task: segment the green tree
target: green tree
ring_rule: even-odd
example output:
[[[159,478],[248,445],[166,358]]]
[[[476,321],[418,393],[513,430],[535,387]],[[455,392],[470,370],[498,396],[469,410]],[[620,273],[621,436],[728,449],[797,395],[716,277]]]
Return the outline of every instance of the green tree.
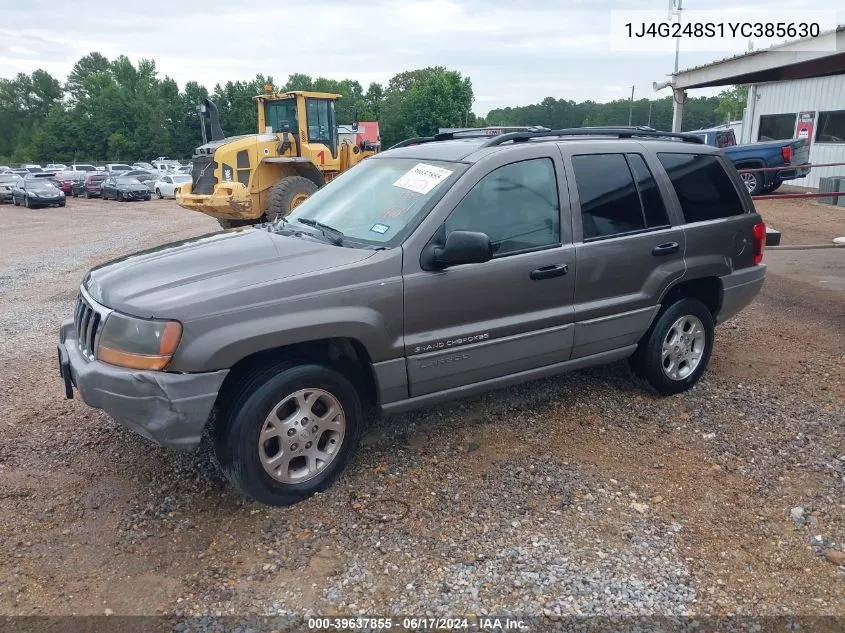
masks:
[[[715,109],[715,114],[721,118],[723,123],[741,119],[745,107],[747,103],[748,91],[748,86],[734,86],[729,89],[723,90],[717,95],[718,103]]]
[[[466,125],[474,98],[470,78],[462,76],[460,72],[448,70],[443,67],[430,67],[401,73],[391,78],[384,94],[380,109],[380,126],[383,143],[387,147],[405,138],[435,134],[439,127],[460,127]]]

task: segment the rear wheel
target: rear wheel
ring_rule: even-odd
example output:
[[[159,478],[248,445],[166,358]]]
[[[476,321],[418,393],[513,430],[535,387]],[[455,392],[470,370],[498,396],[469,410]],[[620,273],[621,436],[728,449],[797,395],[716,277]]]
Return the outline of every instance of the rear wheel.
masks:
[[[631,367],[635,374],[644,380],[659,393],[669,395],[684,391],[696,384],[705,370],[711,356],[714,334],[714,321],[709,309],[698,299],[682,298],[663,311],[641,341],[630,362]]]
[[[740,175],[750,195],[755,196],[763,193],[764,185],[764,174],[761,172],[754,172],[750,171],[741,173]]]
[[[24,203],[25,207],[30,209],[33,208],[34,208],[28,196],[24,198]]]
[[[268,205],[266,216],[266,221],[274,221],[286,216],[294,209],[318,189],[317,185],[307,178],[300,176],[292,176],[283,179],[270,188]]]
[[[159,188],[156,188],[155,191],[156,194],[159,199],[162,199],[163,197],[163,196]]]
[[[257,501],[270,505],[291,505],[327,488],[349,463],[359,443],[363,427],[363,417],[360,399],[353,385],[341,373],[322,365],[287,362],[257,370],[232,390],[232,400],[223,404],[221,416],[214,429],[215,452],[222,471],[233,485]]]

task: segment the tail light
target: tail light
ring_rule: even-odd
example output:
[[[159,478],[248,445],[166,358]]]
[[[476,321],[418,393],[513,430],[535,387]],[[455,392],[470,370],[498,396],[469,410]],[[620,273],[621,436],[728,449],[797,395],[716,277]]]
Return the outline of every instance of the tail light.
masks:
[[[763,258],[763,253],[766,241],[766,224],[762,222],[753,226],[754,246],[754,265],[760,264]]]
[[[790,164],[792,159],[792,146],[784,146],[781,150],[782,155],[785,163]]]

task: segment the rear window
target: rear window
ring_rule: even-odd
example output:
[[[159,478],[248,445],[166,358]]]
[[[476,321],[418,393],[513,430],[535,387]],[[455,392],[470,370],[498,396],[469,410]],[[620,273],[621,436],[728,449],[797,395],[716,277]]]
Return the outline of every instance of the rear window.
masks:
[[[746,213],[738,192],[721,162],[716,156],[704,154],[670,153],[658,153],[658,158],[666,170],[680,203],[686,222],[696,222],[729,217]]]

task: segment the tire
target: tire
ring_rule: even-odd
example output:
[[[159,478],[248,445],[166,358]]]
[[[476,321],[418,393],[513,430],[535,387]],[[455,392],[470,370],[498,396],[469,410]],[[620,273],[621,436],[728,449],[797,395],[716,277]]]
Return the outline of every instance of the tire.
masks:
[[[91,197],[90,192],[86,189],[84,194],[84,198],[87,199],[91,199]]]
[[[163,198],[163,196],[159,188],[154,189],[157,196],[159,200]]]
[[[634,373],[660,394],[670,395],[686,391],[696,384],[706,369],[712,350],[714,335],[714,321],[709,309],[698,299],[682,298],[662,311],[642,339],[629,364]],[[691,336],[691,344],[683,339],[696,330],[701,334]],[[684,353],[684,345],[688,345],[689,353]],[[687,325],[693,326],[693,330],[686,330]],[[676,340],[677,346],[670,345]],[[680,356],[676,354],[680,346]],[[693,366],[692,360],[697,358]]]
[[[20,204],[17,199],[17,198],[13,196],[13,205],[16,207],[20,206]]]
[[[352,383],[339,372],[319,364],[300,364],[289,361],[258,369],[230,390],[231,399],[223,403],[213,430],[215,454],[222,471],[233,486],[255,500],[268,505],[279,506],[292,505],[328,488],[350,462],[359,444],[363,429],[363,416],[360,398]],[[311,419],[304,424],[296,424],[297,419],[323,415],[331,405],[341,414],[333,419],[344,420],[343,426],[312,424],[317,420]],[[279,460],[276,470],[263,464],[266,460],[283,455],[282,444],[293,450],[293,458]],[[294,419],[292,425],[283,425],[275,416],[276,426],[268,418],[278,406],[282,416]],[[322,445],[322,454],[331,456],[321,464],[318,457],[309,458],[309,444],[314,452]],[[258,438],[265,429],[280,431],[261,443]],[[302,399],[311,397],[320,394],[309,406],[303,406]],[[310,467],[316,470],[307,474]]]
[[[745,172],[740,174],[741,177],[748,191],[751,196],[762,195],[764,188],[764,181],[765,177],[763,172]],[[739,169],[744,169],[744,167],[739,167]]]
[[[25,197],[24,200],[24,206],[29,209],[35,208],[34,207],[28,197]]]
[[[58,204],[59,207],[66,207],[66,201],[64,201]]]
[[[126,201],[123,193],[119,191],[116,197],[116,200],[121,202],[125,202]]]
[[[268,205],[266,216],[266,221],[274,221],[289,214],[299,204],[319,189],[314,182],[302,176],[291,176],[283,179],[270,188]]]

